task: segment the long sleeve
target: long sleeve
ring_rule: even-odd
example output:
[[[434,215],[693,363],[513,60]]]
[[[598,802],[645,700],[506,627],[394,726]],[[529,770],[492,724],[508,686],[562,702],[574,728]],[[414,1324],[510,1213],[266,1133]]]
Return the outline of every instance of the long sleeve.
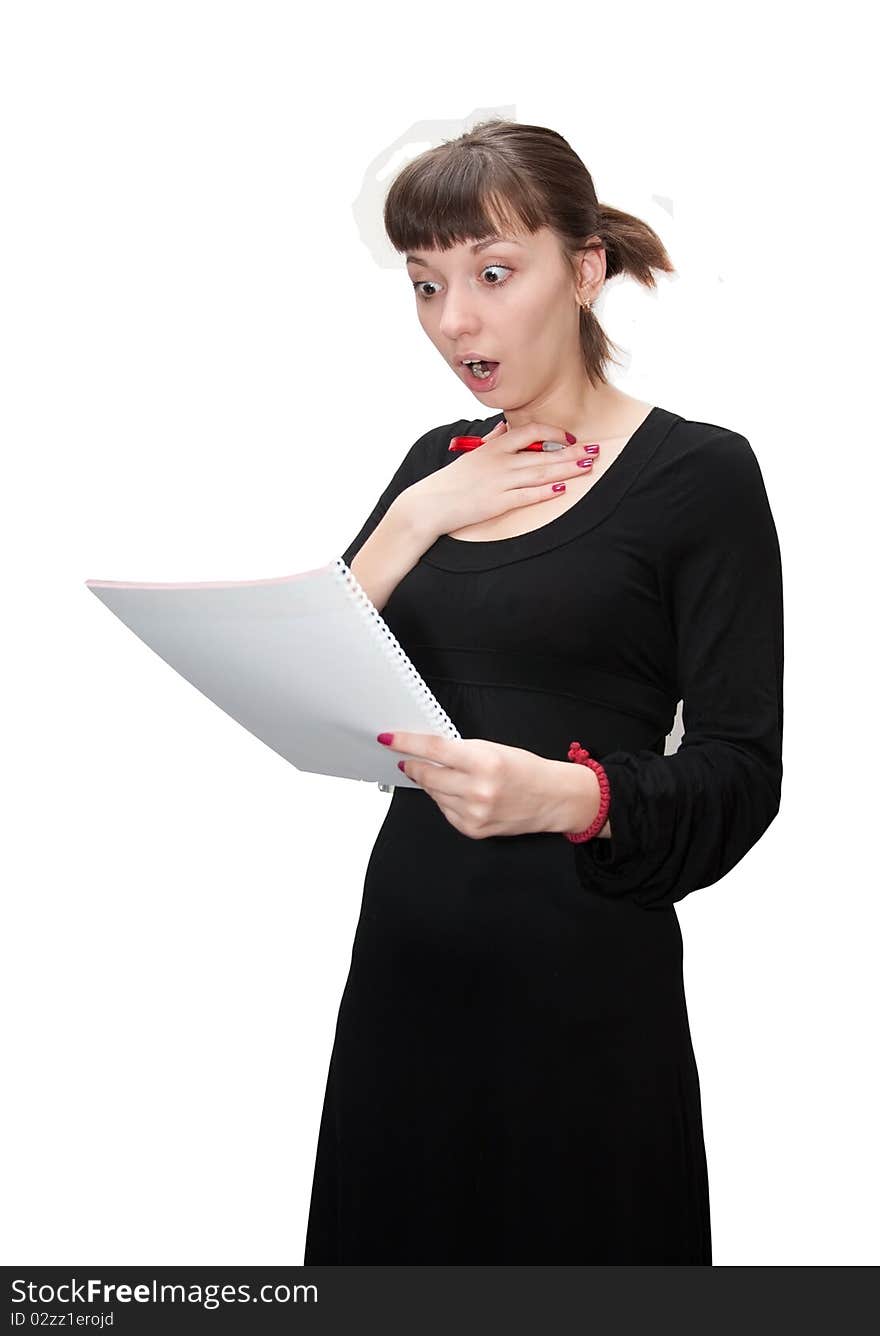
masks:
[[[722,428],[679,464],[664,525],[659,571],[664,601],[675,640],[679,697],[683,702],[684,734],[677,752],[665,757],[646,749],[599,756],[609,779],[611,837],[572,845],[579,877],[587,889],[609,897],[626,897],[643,908],[664,908],[725,876],[760,838],[778,812],[781,800],[783,708],[783,600],[781,560],[777,534],[759,465],[747,439]]]
[[[441,452],[443,444],[447,445],[460,424],[453,423],[429,429],[411,446],[356,536],[341,555],[349,567],[357,553],[374,531],[395,499],[411,485],[434,470],[439,453],[441,465],[446,462]]]

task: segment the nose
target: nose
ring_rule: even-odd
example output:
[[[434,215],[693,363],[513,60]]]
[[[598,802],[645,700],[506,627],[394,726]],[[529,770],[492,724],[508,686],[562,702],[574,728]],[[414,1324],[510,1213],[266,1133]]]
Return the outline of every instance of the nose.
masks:
[[[439,334],[450,343],[460,347],[466,336],[474,336],[481,325],[475,313],[478,298],[466,288],[456,289],[450,286],[443,300],[443,308],[438,328]]]

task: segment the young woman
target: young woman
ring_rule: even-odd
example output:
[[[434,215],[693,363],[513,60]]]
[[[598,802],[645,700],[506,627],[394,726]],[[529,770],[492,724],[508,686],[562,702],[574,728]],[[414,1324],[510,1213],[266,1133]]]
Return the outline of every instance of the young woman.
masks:
[[[639,219],[598,203],[590,174],[563,138],[544,128],[493,120],[414,159],[394,181],[385,204],[386,232],[406,259],[422,330],[490,415],[436,426],[414,443],[344,557],[463,737],[393,732],[376,719],[377,742],[399,753],[410,786],[396,788],[369,860],[348,979],[341,1002],[318,1141],[304,1263],[445,1264],[711,1264],[709,1197],[698,1079],[683,988],[682,940],[674,902],[723,878],[765,832],[781,804],[783,699],[782,579],[777,535],[756,456],[741,433],[638,401],[610,386],[603,371],[611,348],[591,308],[608,278],[625,272],[646,285],[673,267],[656,233]],[[686,729],[677,752],[664,754],[680,700]],[[485,443],[468,453],[449,452],[452,436],[482,435]],[[552,453],[525,450],[536,439],[561,446]],[[462,363],[475,357],[489,362],[481,377]]]

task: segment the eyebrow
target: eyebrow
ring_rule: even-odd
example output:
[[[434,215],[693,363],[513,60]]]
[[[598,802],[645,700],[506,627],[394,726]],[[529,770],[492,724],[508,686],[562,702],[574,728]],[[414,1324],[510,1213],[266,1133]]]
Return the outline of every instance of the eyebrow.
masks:
[[[521,247],[523,243],[511,238],[506,238],[499,236],[491,236],[476,243],[470,247],[471,254],[475,254],[488,247],[495,244],[502,243],[514,245]],[[406,263],[414,263],[426,267],[430,267],[427,261],[416,255],[406,255]]]

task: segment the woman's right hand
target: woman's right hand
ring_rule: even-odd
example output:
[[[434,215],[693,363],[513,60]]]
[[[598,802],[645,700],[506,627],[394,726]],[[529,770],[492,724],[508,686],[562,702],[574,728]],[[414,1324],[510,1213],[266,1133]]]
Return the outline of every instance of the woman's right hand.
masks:
[[[552,491],[553,485],[590,471],[578,466],[577,461],[585,459],[585,442],[568,445],[565,429],[550,424],[533,422],[511,428],[503,420],[484,438],[481,446],[463,453],[405,490],[397,500],[403,502],[419,530],[435,537],[565,493]],[[561,442],[563,449],[548,452],[527,451],[525,447],[536,440]]]

